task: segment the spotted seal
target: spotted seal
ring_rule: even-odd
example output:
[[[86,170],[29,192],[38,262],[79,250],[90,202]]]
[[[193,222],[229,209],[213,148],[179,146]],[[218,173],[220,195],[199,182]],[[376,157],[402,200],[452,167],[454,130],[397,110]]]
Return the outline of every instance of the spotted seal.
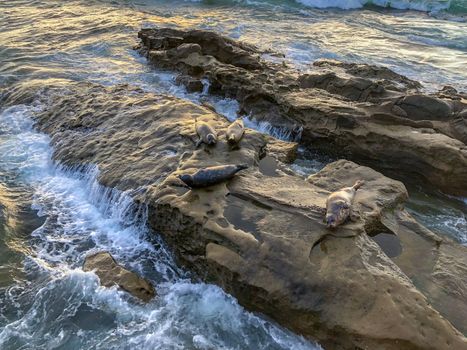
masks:
[[[238,165],[231,164],[229,165],[225,165],[209,167],[201,169],[192,174],[182,174],[177,177],[189,187],[192,188],[199,188],[211,186],[222,182],[232,178],[238,171],[249,168],[246,164],[242,164]]]
[[[359,180],[351,187],[346,187],[332,193],[328,197],[326,203],[326,214],[325,221],[328,228],[334,228],[340,225],[346,221],[350,214],[351,210],[352,203],[355,196],[357,190],[364,184],[364,180]]]
[[[229,144],[232,145],[236,145],[240,141],[244,134],[245,129],[243,120],[239,118],[234,121],[227,129],[226,134],[226,138]]]
[[[195,129],[199,139],[196,144],[196,147],[200,147],[201,143],[205,143],[207,145],[215,145],[217,142],[217,133],[213,127],[209,124],[205,122],[196,120],[195,123]]]

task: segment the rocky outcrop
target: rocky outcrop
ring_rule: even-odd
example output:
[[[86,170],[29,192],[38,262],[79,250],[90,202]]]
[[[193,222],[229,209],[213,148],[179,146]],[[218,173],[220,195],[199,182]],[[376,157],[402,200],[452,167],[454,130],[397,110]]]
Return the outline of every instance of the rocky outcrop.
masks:
[[[84,271],[93,271],[99,278],[101,285],[108,287],[116,285],[134,296],[146,302],[152,299],[156,294],[154,288],[151,283],[138,276],[138,275],[120,266],[108,252],[100,252],[93,255],[87,256],[84,263],[83,268]]]
[[[255,48],[207,31],[195,30],[183,30],[166,29],[142,29],[139,33],[142,43],[140,50],[155,66],[179,71],[196,79],[206,78],[210,83],[210,92],[237,99],[241,107],[240,113],[249,115],[258,120],[266,120],[275,126],[293,129],[300,125],[303,129],[301,144],[341,157],[356,161],[407,181],[425,179],[446,192],[458,195],[467,195],[467,129],[464,116],[467,105],[465,98],[448,88],[437,94],[431,95],[420,94],[420,84],[382,67],[325,60],[317,61],[307,73],[302,74],[286,66],[260,60],[260,53]]]
[[[306,181],[292,173],[283,171],[281,161],[289,158],[292,147],[248,128],[238,148],[231,151],[223,135],[229,123],[211,110],[173,97],[151,94],[126,86],[109,88],[88,84],[68,85],[69,93],[49,97],[50,107],[36,116],[37,127],[51,135],[54,146],[54,159],[68,165],[96,164],[99,168],[99,180],[103,185],[123,190],[136,189],[135,199],[148,205],[150,226],[162,235],[180,262],[206,281],[216,283],[233,295],[248,309],[264,313],[290,329],[318,341],[327,349],[463,349],[467,347],[466,340],[458,330],[465,327],[467,250],[437,236],[416,222],[403,208],[407,193],[403,184],[385,177],[372,169],[342,160],[331,164]],[[325,200],[330,192],[352,183],[361,178],[367,183],[356,195],[354,219],[337,229],[330,235],[323,222]],[[204,189],[190,190],[180,185],[177,174],[194,172],[198,168],[226,164],[246,163],[251,166],[229,181]],[[217,146],[195,148],[194,118],[209,122],[217,128],[220,137]],[[386,247],[377,244],[376,236],[381,232],[392,235],[403,251],[391,259],[385,252]],[[263,157],[270,157],[275,171],[266,171],[259,166]]]

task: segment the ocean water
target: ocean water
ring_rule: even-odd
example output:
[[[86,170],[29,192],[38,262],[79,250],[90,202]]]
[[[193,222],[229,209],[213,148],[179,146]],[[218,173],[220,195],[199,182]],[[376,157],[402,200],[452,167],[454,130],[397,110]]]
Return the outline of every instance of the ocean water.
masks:
[[[318,349],[319,345],[309,342],[258,315],[247,312],[231,297],[215,286],[191,281],[189,273],[177,266],[161,240],[147,231],[145,207],[135,207],[131,200],[131,193],[121,193],[103,188],[96,183],[98,168],[64,169],[52,163],[48,136],[34,130],[32,114],[46,106],[47,100],[34,98],[11,106],[0,105],[0,349],[253,349]],[[315,59],[330,58],[383,65],[422,82],[426,90],[431,91],[449,85],[467,91],[467,30],[465,1],[353,0],[331,1],[309,0],[295,1],[263,0],[215,1],[95,0],[58,2],[50,0],[0,1],[0,102],[3,92],[20,85],[45,88],[58,80],[62,82],[88,81],[110,86],[120,83],[136,85],[147,91],[163,92],[198,103],[205,98],[230,120],[236,119],[238,104],[234,101],[201,94],[189,94],[184,88],[174,85],[174,73],[154,70],[132,48],[137,42],[136,33],[141,27],[160,26],[209,29],[255,44],[261,49],[278,53],[264,59],[281,59],[305,72]],[[157,285],[159,296],[147,305],[140,304],[119,290],[100,287],[95,274],[82,272],[81,266],[85,255],[98,250],[108,250],[124,265],[140,273]],[[413,214],[430,227],[467,244],[467,203],[463,200],[420,190],[409,205]],[[329,159],[303,151],[293,169],[303,176],[320,169]],[[277,130],[249,116],[246,125],[283,139],[291,137],[283,130]]]

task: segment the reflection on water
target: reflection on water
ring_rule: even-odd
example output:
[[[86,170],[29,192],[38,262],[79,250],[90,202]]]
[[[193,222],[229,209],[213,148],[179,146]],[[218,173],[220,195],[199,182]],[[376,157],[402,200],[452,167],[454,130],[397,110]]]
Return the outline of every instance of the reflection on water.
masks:
[[[383,251],[388,257],[393,258],[399,256],[402,252],[402,247],[401,243],[399,239],[395,234],[388,232],[378,232],[371,235],[372,239],[380,246]]]
[[[325,11],[286,4],[272,6],[266,2],[251,6],[233,3],[214,5],[192,2],[143,0],[138,2],[96,1],[69,1],[60,3],[49,1],[25,1],[3,2],[1,6],[4,26],[0,26],[0,38],[2,74],[0,84],[12,82],[27,74],[37,77],[58,77],[79,80],[84,79],[110,83],[157,79],[154,75],[142,78],[149,70],[141,65],[137,56],[130,53],[132,45],[136,43],[136,32],[143,25],[194,27],[219,31],[229,36],[253,43],[265,50],[272,50],[285,54],[285,59],[304,69],[315,59],[325,57],[385,65],[412,78],[426,82],[428,88],[437,88],[446,83],[462,89],[467,88],[467,73],[464,68],[467,64],[467,23],[439,20],[420,13],[405,12],[345,11]]]
[[[267,176],[278,176],[277,169],[277,162],[275,158],[267,155],[260,160],[258,164],[259,169],[261,173]]]

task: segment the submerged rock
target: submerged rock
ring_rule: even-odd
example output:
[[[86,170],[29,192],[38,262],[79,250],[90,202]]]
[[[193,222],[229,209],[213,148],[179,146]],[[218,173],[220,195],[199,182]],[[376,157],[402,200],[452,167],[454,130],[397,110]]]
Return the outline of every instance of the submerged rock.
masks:
[[[151,283],[140,277],[136,274],[120,266],[108,252],[100,252],[86,257],[83,268],[84,271],[93,271],[99,278],[101,285],[108,287],[116,285],[127,292],[140,299],[147,302],[153,298],[156,294],[154,288]]]
[[[151,63],[159,67],[173,69],[198,79],[204,78],[210,81],[210,92],[237,99],[244,114],[251,115],[260,121],[266,120],[275,126],[292,130],[298,126],[302,127],[300,144],[373,167],[385,173],[409,181],[427,180],[449,194],[467,195],[467,127],[462,116],[467,107],[467,101],[449,89],[432,96],[420,94],[420,84],[383,67],[326,60],[317,61],[308,72],[302,74],[286,66],[260,60],[260,52],[255,48],[208,31],[196,30],[142,29],[139,33],[142,43],[141,52],[147,55]],[[180,39],[162,47],[152,42],[166,41],[175,36]],[[192,48],[187,55],[186,45]]]
[[[467,249],[433,233],[415,221],[403,208],[408,193],[402,183],[388,178],[374,170],[343,160],[332,163],[307,180],[282,170],[281,159],[288,159],[289,145],[248,129],[239,149],[232,151],[223,136],[214,147],[203,149],[194,147],[197,138],[193,126],[195,118],[215,124],[220,134],[224,134],[230,122],[211,110],[173,97],[148,93],[126,86],[107,88],[90,84],[67,84],[68,94],[51,97],[48,109],[36,115],[37,127],[53,136],[54,159],[68,165],[96,164],[99,168],[99,180],[103,185],[135,192],[135,200],[147,204],[149,223],[155,232],[162,234],[178,261],[206,281],[215,283],[234,296],[248,309],[261,312],[294,331],[319,342],[327,349],[464,349],[467,345],[466,339],[458,330],[465,332],[465,315],[467,311]],[[356,210],[354,218],[331,233],[324,224],[325,201],[330,192],[353,184],[358,178],[366,181],[353,200]],[[250,167],[229,181],[204,189],[189,190],[180,186],[177,175],[209,166],[247,163]],[[395,235],[401,247],[392,260],[372,237],[380,232]],[[263,173],[257,165],[265,155],[276,160],[273,176]]]
[[[184,75],[178,75],[176,79],[176,83],[180,85],[184,85],[186,88],[188,92],[202,92],[204,88],[204,86],[201,80],[192,78],[192,77]]]

